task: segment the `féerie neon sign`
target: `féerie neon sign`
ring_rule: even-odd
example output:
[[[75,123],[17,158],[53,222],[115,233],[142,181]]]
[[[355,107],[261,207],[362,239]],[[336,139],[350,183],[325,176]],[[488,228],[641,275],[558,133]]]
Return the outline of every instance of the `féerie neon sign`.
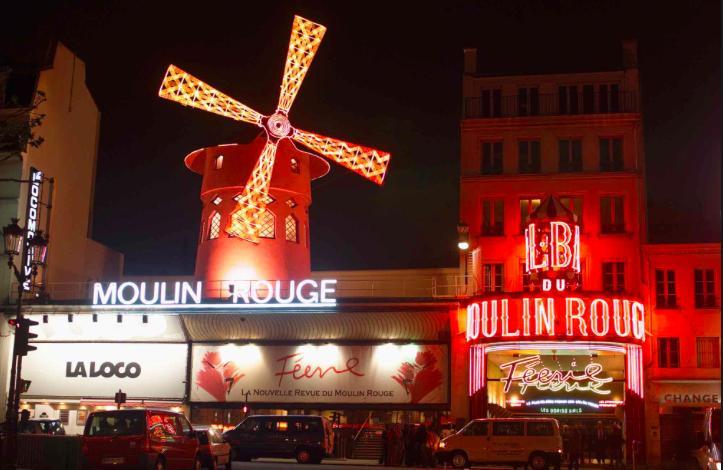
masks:
[[[501,380],[504,384],[504,392],[508,393],[513,383],[518,383],[520,390],[520,394],[524,395],[528,388],[532,387],[542,391],[550,391],[554,392],[561,391],[567,392],[580,391],[587,391],[602,395],[609,395],[611,391],[603,388],[604,385],[613,381],[613,377],[597,377],[603,370],[603,366],[598,363],[588,363],[582,372],[555,370],[543,366],[539,370],[535,368],[542,363],[541,356],[537,355],[517,359],[504,363],[499,366],[502,371],[507,373]]]

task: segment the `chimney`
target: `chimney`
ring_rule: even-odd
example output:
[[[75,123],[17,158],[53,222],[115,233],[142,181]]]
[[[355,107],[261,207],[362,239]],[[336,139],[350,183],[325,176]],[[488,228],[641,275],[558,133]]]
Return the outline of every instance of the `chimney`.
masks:
[[[475,74],[477,70],[477,54],[478,52],[476,48],[466,48],[463,50],[464,56],[464,74]]]
[[[638,40],[634,39],[621,40],[622,50],[622,61],[624,69],[630,69],[638,67],[637,51],[637,41]]]

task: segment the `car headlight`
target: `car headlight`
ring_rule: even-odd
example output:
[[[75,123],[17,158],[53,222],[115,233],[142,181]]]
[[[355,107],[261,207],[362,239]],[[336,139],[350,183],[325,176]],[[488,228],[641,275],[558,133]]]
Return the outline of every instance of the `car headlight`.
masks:
[[[439,448],[444,448],[446,447],[446,443],[443,441],[442,440],[439,444]]]

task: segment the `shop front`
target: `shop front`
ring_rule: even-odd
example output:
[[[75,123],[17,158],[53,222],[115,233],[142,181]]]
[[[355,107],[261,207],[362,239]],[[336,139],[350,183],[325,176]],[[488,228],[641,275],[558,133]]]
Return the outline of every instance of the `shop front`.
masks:
[[[373,304],[360,302],[284,307],[277,303],[258,305],[246,303],[141,304],[103,304],[99,298],[96,305],[36,305],[28,308],[25,315],[38,322],[35,350],[24,359],[22,375],[31,385],[21,396],[21,406],[31,411],[32,416],[61,419],[69,435],[82,432],[86,415],[93,410],[115,408],[114,395],[121,390],[128,397],[123,406],[163,407],[186,412],[193,423],[233,427],[249,414],[319,414],[336,419],[339,425],[357,429],[406,422],[434,422],[449,414],[452,400],[450,312],[457,312],[458,304],[444,301],[408,302],[376,300]]]
[[[616,423],[621,425],[630,445],[641,445],[643,436],[643,376],[642,345],[645,339],[644,307],[640,302],[623,297],[611,298],[581,293],[538,293],[473,299],[467,306],[466,338],[469,343],[469,381],[470,413],[472,417],[495,416],[549,416],[557,418],[563,425],[579,425],[592,437],[600,422],[608,435]]]

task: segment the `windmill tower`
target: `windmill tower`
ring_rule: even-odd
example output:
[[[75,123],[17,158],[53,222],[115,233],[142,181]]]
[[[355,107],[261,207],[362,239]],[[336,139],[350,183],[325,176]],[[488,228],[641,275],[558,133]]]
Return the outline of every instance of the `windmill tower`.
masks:
[[[272,280],[301,279],[310,275],[308,209],[311,203],[310,181],[328,173],[329,164],[318,154],[378,184],[382,184],[390,158],[390,153],[293,128],[288,118],[290,109],[326,30],[323,26],[295,15],[277,109],[272,115],[266,116],[233,99],[173,65],[169,66],[159,92],[160,97],[260,127],[265,131],[251,143],[222,145],[197,150],[186,156],[185,163],[190,170],[203,175],[201,194],[203,208],[195,275],[198,279],[209,281],[265,279]],[[300,144],[317,154],[300,151],[295,144]]]

